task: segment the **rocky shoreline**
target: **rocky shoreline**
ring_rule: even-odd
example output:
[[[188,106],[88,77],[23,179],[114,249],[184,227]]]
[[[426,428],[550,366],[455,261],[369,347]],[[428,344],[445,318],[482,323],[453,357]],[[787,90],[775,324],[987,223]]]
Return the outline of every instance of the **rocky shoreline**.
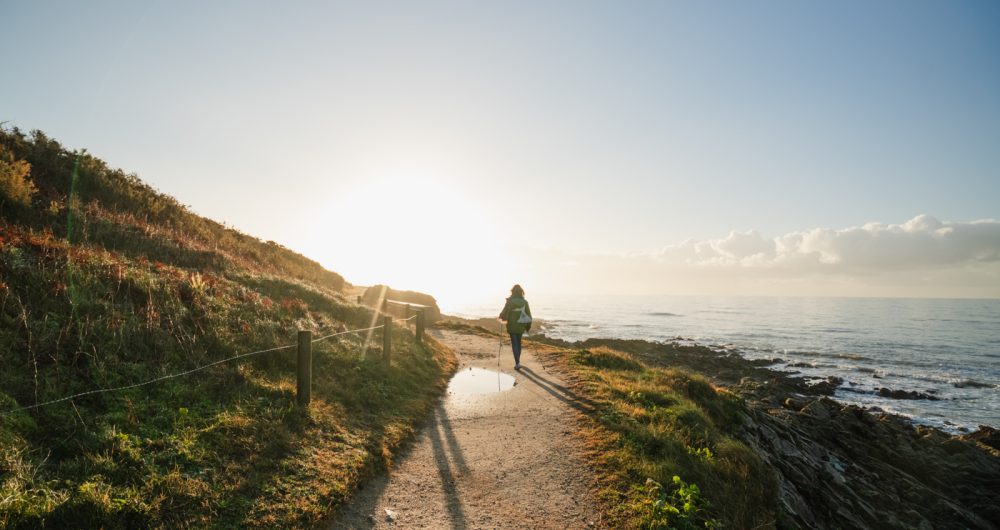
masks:
[[[731,432],[758,453],[777,474],[782,519],[776,522],[779,528],[838,528],[1000,529],[1000,431],[987,425],[970,434],[952,435],[935,428],[915,425],[905,417],[837,402],[830,397],[841,382],[834,378],[818,382],[768,368],[775,360],[749,360],[733,351],[677,342],[659,343],[637,340],[592,339],[573,343],[540,337],[541,341],[568,348],[592,348],[602,346],[631,353],[650,364],[680,368],[697,373],[743,398],[744,407]],[[924,399],[934,397],[903,392],[895,399]]]

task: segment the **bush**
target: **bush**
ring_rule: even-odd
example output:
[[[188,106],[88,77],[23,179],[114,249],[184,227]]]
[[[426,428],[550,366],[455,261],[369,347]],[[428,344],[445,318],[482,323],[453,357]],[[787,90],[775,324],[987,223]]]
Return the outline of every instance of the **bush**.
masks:
[[[12,153],[0,144],[0,193],[5,201],[24,207],[30,206],[33,196],[37,193],[37,189],[29,178],[31,167],[29,163],[23,160],[16,160]]]
[[[719,527],[719,522],[706,516],[706,511],[709,507],[709,503],[701,497],[701,492],[697,485],[683,481],[679,476],[675,475],[672,479],[672,488],[666,488],[658,482],[648,478],[642,491],[647,495],[647,511],[641,521],[640,527],[651,529],[665,529],[670,528],[682,530],[691,530],[703,528],[715,528]]]

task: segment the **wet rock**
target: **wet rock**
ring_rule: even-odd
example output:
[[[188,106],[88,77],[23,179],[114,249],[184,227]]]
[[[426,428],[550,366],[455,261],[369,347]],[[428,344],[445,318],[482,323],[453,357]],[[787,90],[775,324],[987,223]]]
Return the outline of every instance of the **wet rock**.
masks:
[[[908,391],[881,387],[876,390],[876,394],[882,397],[894,399],[917,400],[940,400],[940,398],[927,393],[912,391]]]
[[[833,395],[835,391],[844,381],[842,378],[834,376],[829,376],[827,379],[816,383],[812,385],[813,390],[818,394],[827,395]]]
[[[963,380],[952,384],[956,388],[992,388],[994,385],[973,380]]]
[[[963,439],[978,442],[993,448],[993,449],[1000,450],[1000,430],[985,425],[981,425],[978,430],[966,435],[962,436]]]
[[[782,362],[781,359],[776,358],[774,359],[756,359],[749,361],[752,365],[762,367],[766,366],[770,366]]]

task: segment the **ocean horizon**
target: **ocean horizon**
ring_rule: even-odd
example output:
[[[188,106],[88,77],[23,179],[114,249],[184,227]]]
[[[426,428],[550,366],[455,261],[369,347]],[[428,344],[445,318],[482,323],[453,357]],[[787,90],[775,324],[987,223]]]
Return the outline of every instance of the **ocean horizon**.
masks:
[[[983,425],[1000,428],[1000,299],[673,296],[663,295],[543,295],[529,296],[533,313],[543,326],[534,332],[569,341],[602,338],[692,342],[718,349],[733,350],[750,359],[776,359],[773,368],[817,380],[837,377],[843,380],[833,397],[839,401],[902,415],[917,423],[956,433],[974,430]],[[441,308],[445,313],[463,317],[494,317],[502,305],[502,296],[495,305],[483,303]],[[880,395],[881,388],[934,399],[899,399]]]

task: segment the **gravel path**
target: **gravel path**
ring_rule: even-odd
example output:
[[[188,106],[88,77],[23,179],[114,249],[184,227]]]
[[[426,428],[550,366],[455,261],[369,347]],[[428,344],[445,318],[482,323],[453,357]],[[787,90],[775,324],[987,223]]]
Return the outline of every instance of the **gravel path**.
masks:
[[[367,482],[332,525],[336,529],[401,528],[584,528],[601,525],[587,488],[591,477],[582,460],[580,444],[573,435],[574,413],[571,407],[581,406],[555,373],[546,370],[527,347],[522,356],[523,370],[515,373],[509,344],[505,344],[501,356],[501,372],[516,378],[515,387],[495,393],[497,376],[471,370],[467,375],[478,374],[484,391],[487,381],[493,392],[482,394],[459,392],[453,384],[407,453],[401,456],[389,474]],[[496,371],[498,340],[476,335],[450,331],[432,331],[433,336],[457,352],[460,362],[459,374],[473,367]]]

